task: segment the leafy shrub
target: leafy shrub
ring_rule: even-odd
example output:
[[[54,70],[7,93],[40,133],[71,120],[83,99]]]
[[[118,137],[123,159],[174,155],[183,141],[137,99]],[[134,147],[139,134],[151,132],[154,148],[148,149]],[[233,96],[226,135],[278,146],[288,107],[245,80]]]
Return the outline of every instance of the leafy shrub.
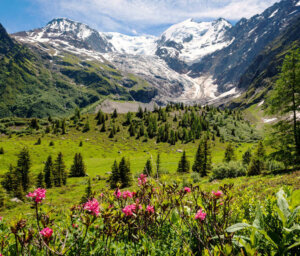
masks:
[[[230,162],[228,163],[224,163],[220,164],[213,168],[210,178],[211,181],[217,179],[233,178],[243,176],[247,175],[246,174],[246,168],[239,162]]]
[[[266,166],[267,164],[267,170],[271,172],[277,172],[285,169],[285,166],[283,162],[281,162],[274,160],[268,160]]]
[[[191,178],[193,182],[193,183],[197,183],[200,182],[201,178],[200,174],[198,173],[193,173],[191,174]]]

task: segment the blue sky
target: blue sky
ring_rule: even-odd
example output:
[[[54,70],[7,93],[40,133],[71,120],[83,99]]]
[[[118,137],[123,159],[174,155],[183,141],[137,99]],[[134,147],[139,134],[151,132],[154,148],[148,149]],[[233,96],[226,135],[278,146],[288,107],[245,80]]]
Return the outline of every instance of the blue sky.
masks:
[[[248,18],[263,11],[277,1],[275,0],[0,0],[0,21],[8,31],[10,33],[42,27],[54,18],[61,17],[65,17],[85,23],[100,31],[114,31],[129,34],[151,34],[158,35],[172,24],[177,23],[189,18],[193,18],[197,20],[212,20],[221,17],[234,22],[243,17]]]

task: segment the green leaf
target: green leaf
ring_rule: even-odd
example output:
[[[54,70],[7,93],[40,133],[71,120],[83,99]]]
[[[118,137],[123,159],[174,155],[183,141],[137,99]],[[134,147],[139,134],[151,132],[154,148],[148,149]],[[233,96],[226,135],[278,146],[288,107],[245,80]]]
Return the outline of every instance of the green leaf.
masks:
[[[288,226],[292,225],[292,224],[297,216],[299,211],[300,211],[300,206],[299,206],[295,208],[291,214],[288,220]]]
[[[299,230],[300,232],[300,225],[298,224],[295,225],[290,228],[291,229],[285,228],[283,229],[290,233],[291,232],[296,231],[294,230]]]
[[[231,226],[226,229],[226,232],[233,233],[231,232],[236,232],[243,229],[247,228],[252,227],[252,226],[246,223],[238,223],[236,224],[235,224]]]
[[[276,194],[277,198],[277,204],[282,213],[284,214],[285,220],[282,219],[282,221],[285,222],[289,218],[290,214],[289,206],[287,201],[285,197],[286,197],[286,196],[285,192],[282,189]],[[282,218],[282,216],[280,217]]]

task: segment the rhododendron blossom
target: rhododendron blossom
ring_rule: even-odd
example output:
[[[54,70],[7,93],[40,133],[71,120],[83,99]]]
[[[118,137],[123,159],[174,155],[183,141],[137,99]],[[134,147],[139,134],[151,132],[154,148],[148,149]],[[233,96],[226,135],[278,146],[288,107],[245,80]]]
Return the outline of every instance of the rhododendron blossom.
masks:
[[[199,219],[202,221],[206,218],[206,213],[201,209],[196,213],[195,218],[196,220]]]
[[[33,192],[31,192],[27,195],[26,196],[26,197],[31,198],[37,203],[41,203],[40,202],[45,199],[46,189],[38,188]]]
[[[223,193],[221,192],[223,191],[216,191],[218,192],[212,191],[212,194],[217,198],[221,197]]]
[[[189,187],[185,187],[184,190],[184,192],[189,193],[191,192],[191,189]]]
[[[114,193],[115,196],[118,200],[120,198],[122,194],[120,190],[118,188]]]
[[[154,206],[152,206],[148,205],[146,209],[147,212],[150,213],[154,213]]]
[[[3,219],[2,215],[1,217],[0,215],[0,221],[4,220]]]
[[[137,207],[137,205],[135,204],[131,204],[133,205],[127,205],[124,209],[123,207],[122,211],[126,216],[132,216],[135,211],[136,213]],[[143,207],[140,205],[138,205],[138,208],[140,209]]]
[[[54,231],[50,228],[47,227],[42,230],[40,232],[41,235],[46,238],[50,238],[52,236],[53,232]]]
[[[147,175],[145,174],[141,174],[139,178],[138,179],[138,185],[140,186],[141,185],[145,185],[147,182]]]
[[[122,196],[125,200],[127,197],[132,198],[133,197],[133,193],[132,193],[129,191],[124,191],[122,195]]]
[[[84,210],[86,210],[92,214],[93,215],[98,216],[99,214],[99,203],[95,198],[91,200],[90,200],[86,203],[84,205]]]

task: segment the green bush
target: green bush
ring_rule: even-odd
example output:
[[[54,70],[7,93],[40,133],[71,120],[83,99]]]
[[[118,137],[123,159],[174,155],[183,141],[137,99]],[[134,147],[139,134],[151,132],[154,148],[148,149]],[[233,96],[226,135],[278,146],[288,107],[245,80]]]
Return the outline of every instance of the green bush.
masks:
[[[285,166],[283,162],[281,162],[274,160],[268,160],[266,166],[267,166],[267,170],[271,172],[277,172],[285,169]]]
[[[220,164],[213,168],[212,172],[210,176],[210,181],[217,179],[233,178],[243,176],[247,175],[246,174],[246,169],[242,164],[241,162],[233,162],[232,160],[232,162]]]

